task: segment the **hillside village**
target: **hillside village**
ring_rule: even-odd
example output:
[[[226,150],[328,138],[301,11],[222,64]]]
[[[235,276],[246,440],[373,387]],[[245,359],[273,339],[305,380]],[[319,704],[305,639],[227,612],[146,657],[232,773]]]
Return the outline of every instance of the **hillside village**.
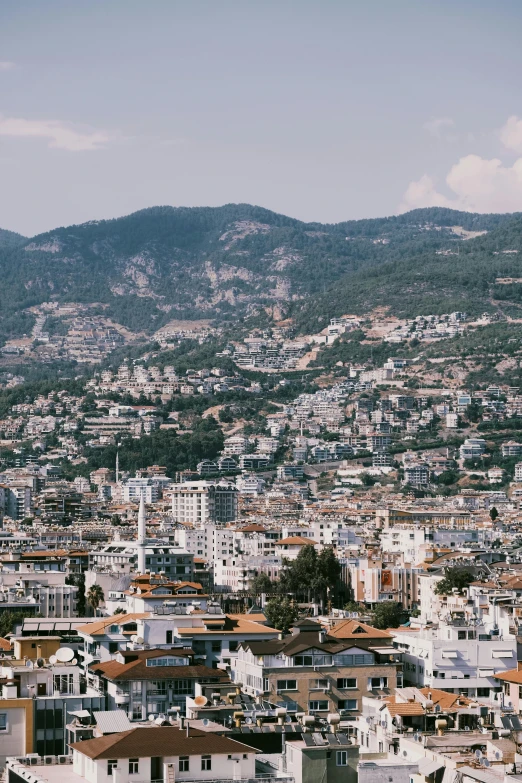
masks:
[[[459,312],[400,324],[392,319],[336,318],[313,338],[301,339],[288,322],[232,340],[211,333],[172,326],[145,355],[46,387],[13,376],[4,383],[0,424],[0,626],[1,634],[0,760],[10,781],[53,781],[61,765],[78,777],[94,766],[98,773],[166,781],[171,770],[183,780],[208,780],[216,769],[220,780],[301,780],[321,763],[326,781],[385,775],[398,783],[453,783],[456,773],[479,783],[498,783],[519,774],[521,597],[522,541],[522,394],[519,386],[502,382],[468,386],[455,371],[456,360],[438,362],[430,350],[484,327]],[[329,363],[328,355],[363,330],[372,344],[387,345],[387,358]],[[390,351],[404,338],[408,350]],[[197,358],[202,349],[215,361]]]

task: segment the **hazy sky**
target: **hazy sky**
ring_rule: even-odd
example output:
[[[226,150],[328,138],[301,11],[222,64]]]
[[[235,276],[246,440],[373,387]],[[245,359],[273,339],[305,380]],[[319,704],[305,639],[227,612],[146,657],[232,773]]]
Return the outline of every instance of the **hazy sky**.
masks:
[[[481,211],[522,210],[522,26],[522,1],[512,0],[119,0],[0,0],[0,226],[30,235],[61,225],[117,216],[151,205],[217,205],[230,202],[250,202],[305,220],[334,221],[395,213],[413,207],[440,204]]]

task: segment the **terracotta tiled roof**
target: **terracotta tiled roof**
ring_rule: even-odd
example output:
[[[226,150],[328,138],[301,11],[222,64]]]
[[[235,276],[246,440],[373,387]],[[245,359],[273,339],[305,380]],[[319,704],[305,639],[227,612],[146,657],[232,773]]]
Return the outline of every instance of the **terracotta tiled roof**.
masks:
[[[257,633],[266,633],[267,630],[273,632],[274,636],[278,634],[277,630],[250,620],[248,615],[226,615],[224,623],[219,629],[213,630],[204,626],[186,627],[178,627],[177,631],[177,635],[181,637],[186,636],[191,636],[199,634],[226,633]]]
[[[423,707],[419,702],[410,702],[398,703],[389,699],[386,705],[389,712],[392,717],[398,716],[418,716],[426,714]]]
[[[448,693],[444,691],[432,688],[426,687],[419,690],[423,695],[430,698],[433,703],[440,706],[442,710],[451,710],[452,708],[467,707],[474,701],[464,696],[457,694]],[[457,705],[457,700],[460,703]]]
[[[134,757],[140,758],[218,754],[257,753],[255,749],[224,736],[210,732],[189,729],[188,733],[175,727],[138,727],[128,731],[70,744],[72,748],[92,759],[124,759]]]
[[[359,638],[363,639],[367,638],[380,639],[392,639],[392,635],[384,630],[380,630],[356,620],[350,619],[335,624],[335,625],[328,635],[338,639],[355,639]]]
[[[190,679],[201,680],[216,679],[226,683],[230,681],[228,675],[221,670],[198,665],[166,666],[147,666],[145,657],[128,663],[124,663],[114,660],[92,666],[91,670],[96,674],[101,675],[112,681],[128,681],[137,680]],[[163,656],[176,655],[175,651],[162,650]]]
[[[498,673],[494,675],[495,679],[503,680],[511,683],[518,684],[522,684],[522,670],[513,669],[502,673]]]
[[[316,542],[311,539],[299,536],[291,536],[284,539],[274,542],[278,545],[301,545],[299,546],[309,545],[316,546],[318,542]]]
[[[5,651],[10,651],[12,648],[11,642],[8,640],[4,638],[0,637],[0,650]]]
[[[93,620],[93,622],[78,627],[77,630],[90,635],[104,635],[107,628],[111,625],[116,625],[120,626],[128,622],[135,620],[147,618],[151,615],[148,611],[147,613],[118,614],[98,620]]]

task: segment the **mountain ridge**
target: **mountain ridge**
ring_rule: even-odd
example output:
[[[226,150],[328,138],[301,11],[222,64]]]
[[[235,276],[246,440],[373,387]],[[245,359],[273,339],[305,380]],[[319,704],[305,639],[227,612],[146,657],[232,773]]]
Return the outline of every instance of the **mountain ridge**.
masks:
[[[4,283],[0,291],[0,338],[6,334],[5,323],[19,312],[47,301],[99,304],[114,320],[131,329],[152,332],[172,318],[209,318],[230,323],[257,313],[269,317],[292,316],[303,331],[316,323],[319,309],[323,320],[350,310],[363,311],[382,304],[405,310],[405,299],[400,294],[401,279],[417,289],[410,305],[425,307],[436,292],[430,276],[449,273],[452,289],[450,297],[439,285],[439,304],[469,300],[465,287],[482,303],[487,299],[479,290],[481,281],[494,288],[493,267],[508,276],[518,269],[516,259],[503,256],[492,264],[493,246],[509,241],[521,247],[522,214],[486,214],[459,212],[443,208],[428,208],[393,216],[328,224],[305,222],[250,204],[229,204],[218,207],[149,207],[122,217],[56,228],[27,239],[15,234],[2,243],[2,236],[14,232],[0,232],[0,270]],[[479,257],[479,276],[472,276],[473,253]],[[425,267],[424,277],[415,273]]]

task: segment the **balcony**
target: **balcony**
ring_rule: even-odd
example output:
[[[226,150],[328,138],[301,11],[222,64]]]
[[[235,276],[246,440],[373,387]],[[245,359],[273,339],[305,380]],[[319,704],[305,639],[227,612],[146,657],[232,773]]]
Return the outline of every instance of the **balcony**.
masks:
[[[117,691],[114,698],[115,698],[115,702],[117,705],[121,705],[128,704],[130,699],[130,694],[127,692],[121,691]]]

